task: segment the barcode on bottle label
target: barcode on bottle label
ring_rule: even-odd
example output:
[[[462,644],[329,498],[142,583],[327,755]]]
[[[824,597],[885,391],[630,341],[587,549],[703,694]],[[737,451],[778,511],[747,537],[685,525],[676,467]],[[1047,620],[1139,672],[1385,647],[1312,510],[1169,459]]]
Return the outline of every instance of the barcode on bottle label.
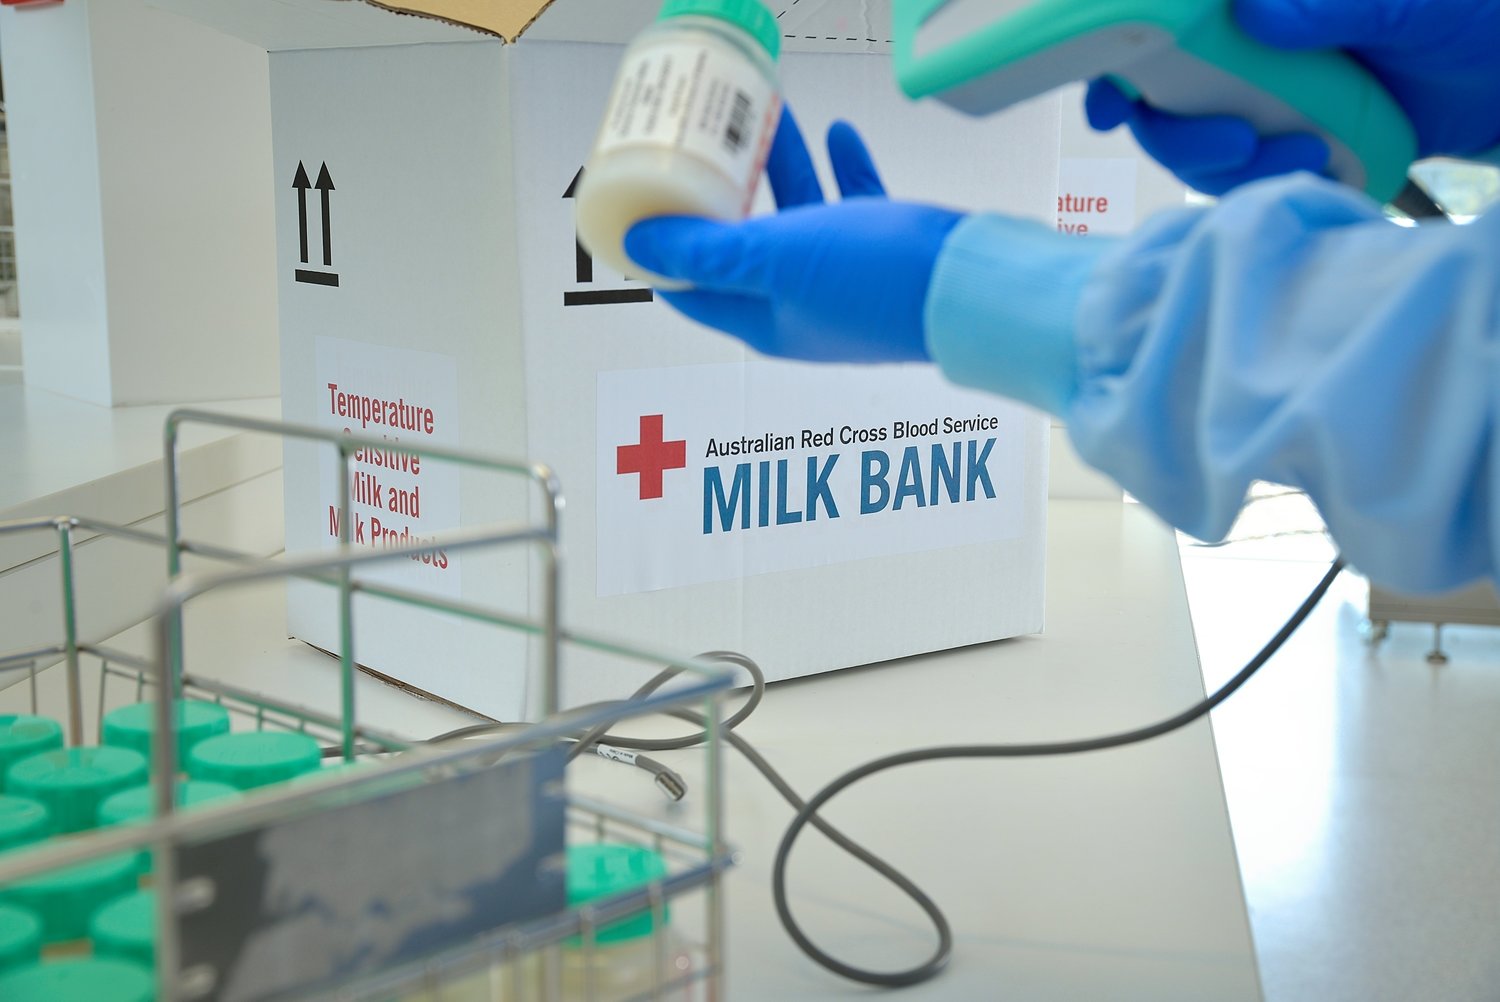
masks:
[[[763,166],[780,109],[779,95],[752,65],[715,44],[679,41],[663,43],[630,53],[622,65],[596,147],[600,154],[627,147],[667,148],[691,154],[724,173],[736,185],[752,191],[755,177]]]
[[[730,113],[729,124],[725,133],[725,144],[731,152],[736,152],[744,146],[746,130],[749,124],[752,101],[749,95],[742,91],[736,91]]]

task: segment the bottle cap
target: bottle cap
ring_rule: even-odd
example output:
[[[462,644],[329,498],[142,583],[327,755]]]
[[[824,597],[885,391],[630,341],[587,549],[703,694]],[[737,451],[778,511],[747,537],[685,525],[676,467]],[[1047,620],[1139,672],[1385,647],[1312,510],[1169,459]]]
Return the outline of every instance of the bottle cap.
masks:
[[[76,939],[86,935],[90,918],[99,907],[136,889],[138,881],[137,861],[134,853],[125,853],[69,867],[19,881],[0,889],[0,903],[19,906],[36,914],[42,920],[44,941],[49,943]],[[9,997],[0,990],[0,998],[10,1002]]]
[[[151,967],[155,963],[156,916],[154,890],[141,890],[118,899],[97,912],[90,923],[89,933],[96,956],[107,956],[131,961]]]
[[[45,805],[33,799],[0,794],[0,851],[43,839],[51,833],[50,815]]]
[[[151,758],[156,725],[156,704],[147,702],[128,705],[112,711],[104,717],[101,732],[103,744],[131,749]],[[230,732],[229,712],[215,703],[193,700],[179,700],[175,708],[178,737],[178,765],[184,763],[191,748],[204,739]]]
[[[188,773],[194,779],[225,783],[242,791],[284,781],[320,768],[322,761],[321,749],[313,738],[297,732],[262,731],[223,735],[207,739],[193,748],[188,757]]]
[[[667,866],[661,854],[651,849],[635,845],[598,843],[567,847],[567,899],[570,907],[640,888],[667,875]],[[651,935],[655,928],[655,917],[649,909],[601,927],[595,935],[596,942],[604,944],[621,942]],[[578,936],[567,942],[576,947],[582,942]]]
[[[147,782],[147,760],[142,754],[123,748],[87,747],[48,751],[17,762],[10,767],[6,777],[6,793],[33,799],[46,805],[51,815],[53,831],[60,834],[86,830],[95,826],[99,804],[114,793]]]
[[[781,35],[775,18],[760,0],[666,0],[658,16],[658,20],[687,15],[714,17],[740,28],[748,34],[775,60],[779,57]]]
[[[146,820],[155,815],[155,790],[153,785],[147,784],[116,793],[102,803],[98,812],[98,825],[103,826]],[[179,808],[188,808],[217,799],[240,796],[238,790],[226,784],[191,780],[179,780],[177,787],[177,804]],[[142,874],[151,872],[152,852],[144,848],[137,855],[139,870]]]
[[[147,784],[124,790],[114,794],[101,804],[98,814],[98,824],[102,826],[149,818],[155,814],[155,790],[153,785]],[[188,808],[222,798],[239,796],[239,790],[224,783],[193,780],[179,780],[177,786],[177,807]]]
[[[26,715],[0,714],[0,790],[4,790],[4,774],[13,763],[41,752],[64,747],[62,727],[50,718]]]
[[[137,964],[112,958],[86,958],[36,964],[0,975],[0,997],[7,1002],[151,1002],[155,994],[155,980],[151,971]]]
[[[37,961],[40,954],[42,929],[41,921],[31,912],[14,906],[0,905],[0,973]]]

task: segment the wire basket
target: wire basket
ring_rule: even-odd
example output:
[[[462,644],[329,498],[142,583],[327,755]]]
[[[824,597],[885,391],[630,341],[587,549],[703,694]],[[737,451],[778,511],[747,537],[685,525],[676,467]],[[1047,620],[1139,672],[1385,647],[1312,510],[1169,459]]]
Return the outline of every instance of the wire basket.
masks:
[[[0,654],[0,676],[25,672],[30,709],[64,719],[68,745],[85,744],[85,691],[97,676],[98,715],[88,722],[99,734],[106,707],[121,700],[150,701],[154,708],[151,759],[153,815],[144,821],[55,838],[0,854],[0,897],[19,882],[122,854],[150,853],[149,881],[157,897],[154,950],[157,1000],[312,998],[396,1001],[722,999],[724,916],[719,881],[733,859],[723,837],[721,707],[733,675],[721,662],[666,655],[564,630],[558,620],[560,491],[546,467],[424,446],[420,458],[526,479],[541,493],[539,520],[458,531],[411,546],[354,548],[348,534],[353,454],[365,447],[417,454],[393,442],[265,421],[178,410],[166,421],[166,533],[71,517],[0,522],[0,536],[52,532],[63,600],[59,642]],[[356,615],[393,602],[539,638],[534,722],[502,728],[470,727],[460,739],[435,742],[357,717]],[[265,560],[181,535],[177,445],[179,429],[190,422],[309,441],[338,452],[343,540],[336,550]],[[186,654],[195,611],[216,598],[293,579],[318,581],[337,592],[340,628],[338,707],[317,708],[194,670]],[[180,698],[213,702],[228,711],[236,731],[286,730],[316,739],[324,756],[358,765],[184,811],[176,805],[181,766],[174,708]],[[85,532],[162,548],[171,581],[156,608],[148,652],[78,636],[76,549]],[[532,617],[359,580],[359,571],[435,550],[478,552],[530,547],[542,562],[542,615]],[[640,803],[643,785],[595,755],[569,765],[578,737],[626,720],[686,708],[706,721],[700,761],[683,767],[693,776],[692,814],[652,793],[662,809]],[[558,680],[570,650],[616,659],[624,671],[676,670],[674,685],[636,699],[561,711]],[[572,897],[569,870],[616,853],[654,866],[606,893]],[[50,706],[37,667],[58,662],[66,693]]]

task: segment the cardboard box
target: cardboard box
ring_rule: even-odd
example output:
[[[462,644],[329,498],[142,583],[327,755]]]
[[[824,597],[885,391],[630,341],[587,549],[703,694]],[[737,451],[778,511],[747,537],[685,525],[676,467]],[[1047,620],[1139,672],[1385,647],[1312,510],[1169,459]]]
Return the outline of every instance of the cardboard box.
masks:
[[[591,262],[577,246],[570,192],[593,139],[624,43],[654,17],[658,0],[560,0],[522,4],[426,1],[399,6],[481,24],[509,42],[414,18],[395,18],[351,1],[309,0],[279,5],[324,21],[307,30],[334,47],[307,46],[294,28],[265,29],[290,43],[270,56],[285,417],[293,421],[533,457],[555,467],[565,488],[565,622],[682,654],[724,648],[747,652],[776,680],[1034,632],[1042,627],[1046,422],[1033,413],[949,386],[929,367],[833,368],[764,361],[678,317],[642,286]],[[836,115],[861,126],[895,195],[1051,220],[1056,196],[1059,111],[1049,99],[979,122],[899,95],[890,69],[888,4],[850,0],[773,1],[785,35],[783,87],[815,147]],[[525,652],[490,629],[360,600],[357,660],[420,689],[510,719],[526,707]],[[356,538],[367,546],[535,512],[533,500],[485,475],[422,463],[419,470],[393,469],[378,457],[359,466]],[[534,571],[524,557],[448,556],[391,571],[384,579],[475,602],[531,610]],[[288,549],[333,545],[334,462],[300,446],[286,450]],[[311,586],[292,592],[290,632],[323,648],[337,643],[331,598]],[[568,702],[624,696],[639,683],[576,656],[565,664]],[[384,44],[404,24],[433,44]],[[325,21],[348,14],[344,41]]]

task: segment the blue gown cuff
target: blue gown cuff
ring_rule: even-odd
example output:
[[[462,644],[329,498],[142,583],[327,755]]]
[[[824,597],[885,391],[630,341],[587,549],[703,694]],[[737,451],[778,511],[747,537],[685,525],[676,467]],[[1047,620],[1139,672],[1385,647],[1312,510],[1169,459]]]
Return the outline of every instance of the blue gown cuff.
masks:
[[[950,233],[937,260],[925,306],[926,341],[929,354],[951,381],[1006,396],[1057,415],[1064,413],[1076,392],[1078,380],[1075,322],[1080,296],[1098,260],[1119,242],[1115,238],[1066,236],[1039,224],[996,215],[977,215],[966,218]]]

